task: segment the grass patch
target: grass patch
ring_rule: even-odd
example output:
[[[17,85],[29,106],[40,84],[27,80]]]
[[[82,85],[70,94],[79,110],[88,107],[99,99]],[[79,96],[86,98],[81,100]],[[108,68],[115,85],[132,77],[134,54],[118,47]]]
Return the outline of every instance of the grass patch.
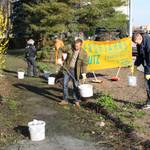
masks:
[[[120,120],[122,123],[123,121],[123,123],[128,125],[128,129],[129,128],[139,129],[140,127],[135,124],[135,121],[138,119],[142,118],[145,114],[146,113],[142,110],[136,108],[136,106],[131,103],[127,104],[122,104],[124,103],[117,102],[113,99],[111,95],[101,94],[103,95],[99,95],[96,102],[98,106],[102,107],[109,113]],[[122,129],[125,130],[127,129]]]
[[[11,110],[16,110],[18,105],[18,103],[14,100],[8,100],[7,103],[8,108]]]
[[[17,110],[18,106],[20,105],[19,102],[18,102],[15,100],[7,97],[3,97],[2,103],[4,103],[7,108],[8,106],[8,109],[13,111]]]
[[[143,111],[137,110],[139,111],[136,110],[132,112],[132,116],[136,118],[142,118],[145,114],[145,112]]]
[[[104,95],[100,96],[97,100],[97,105],[99,105],[103,107],[109,111],[110,112],[111,112],[115,111],[119,109],[118,105],[114,102],[113,98],[109,95]]]

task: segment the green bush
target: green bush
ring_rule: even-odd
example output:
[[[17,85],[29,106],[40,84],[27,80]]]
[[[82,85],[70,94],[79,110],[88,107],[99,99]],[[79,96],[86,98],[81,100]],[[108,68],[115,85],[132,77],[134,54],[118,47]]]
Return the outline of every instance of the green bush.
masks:
[[[48,64],[46,63],[39,62],[38,65],[38,69],[42,72],[46,71],[50,71],[50,68]]]
[[[104,95],[100,96],[97,100],[97,105],[101,106],[108,110],[108,111],[113,112],[115,109],[115,111],[118,110],[118,105],[114,102],[113,98],[109,95]]]
[[[49,46],[45,46],[41,48],[40,51],[37,52],[37,59],[42,60],[46,59],[50,59],[50,53],[51,47]]]
[[[46,63],[42,62],[38,62],[37,65],[40,72],[49,71],[51,73],[55,73],[57,68],[54,64]]]

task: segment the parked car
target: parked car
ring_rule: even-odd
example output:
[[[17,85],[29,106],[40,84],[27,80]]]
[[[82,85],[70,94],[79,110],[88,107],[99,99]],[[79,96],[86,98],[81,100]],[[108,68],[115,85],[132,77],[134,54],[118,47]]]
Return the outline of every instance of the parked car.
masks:
[[[112,29],[107,29],[103,27],[100,27],[96,29],[95,32],[95,41],[109,41],[123,38],[128,36],[128,35],[124,33],[121,29],[111,28]]]

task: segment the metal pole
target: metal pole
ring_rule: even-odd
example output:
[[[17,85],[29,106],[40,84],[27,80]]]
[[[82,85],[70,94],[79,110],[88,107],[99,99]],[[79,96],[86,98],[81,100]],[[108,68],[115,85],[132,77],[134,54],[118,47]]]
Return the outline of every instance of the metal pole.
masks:
[[[133,9],[132,11],[133,5],[133,0],[129,0],[129,36],[132,37],[132,34],[133,30],[132,32],[133,28],[132,30],[133,26]]]

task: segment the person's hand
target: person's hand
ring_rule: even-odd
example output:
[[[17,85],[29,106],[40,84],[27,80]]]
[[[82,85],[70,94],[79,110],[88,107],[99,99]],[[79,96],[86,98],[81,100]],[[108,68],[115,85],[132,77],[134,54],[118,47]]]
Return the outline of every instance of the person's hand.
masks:
[[[150,75],[146,75],[146,79],[149,80],[150,80]]]
[[[82,79],[85,80],[87,79],[86,74],[87,73],[83,73],[82,75]]]
[[[60,57],[57,61],[58,65],[61,65],[62,67],[63,63],[63,62],[61,58]]]

